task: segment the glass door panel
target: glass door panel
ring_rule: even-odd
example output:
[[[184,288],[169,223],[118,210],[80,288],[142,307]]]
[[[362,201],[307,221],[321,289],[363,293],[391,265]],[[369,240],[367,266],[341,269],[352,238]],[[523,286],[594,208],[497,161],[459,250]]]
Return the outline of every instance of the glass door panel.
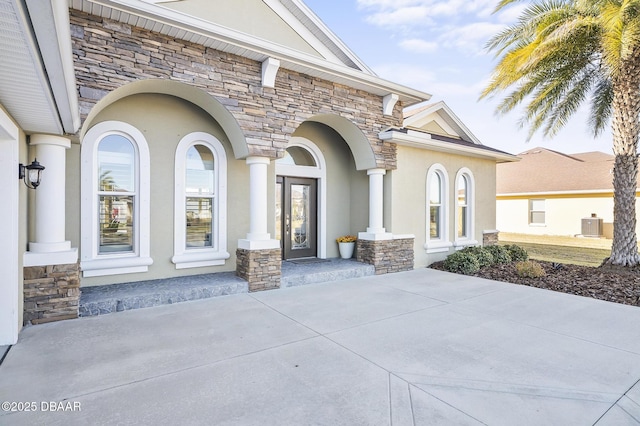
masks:
[[[316,250],[317,240],[317,181],[313,179],[289,177],[279,177],[276,189],[276,196],[281,196],[280,201],[276,200],[276,231],[280,230],[280,239],[283,244],[283,254],[285,259],[304,257],[314,257],[318,254]]]

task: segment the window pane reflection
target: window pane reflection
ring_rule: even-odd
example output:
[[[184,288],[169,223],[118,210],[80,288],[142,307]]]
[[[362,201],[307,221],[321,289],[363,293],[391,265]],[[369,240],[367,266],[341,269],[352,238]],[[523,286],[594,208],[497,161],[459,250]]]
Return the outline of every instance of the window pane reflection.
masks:
[[[100,141],[98,148],[98,155],[99,191],[118,192],[134,192],[135,184],[134,172],[135,152],[133,144],[125,137],[121,135],[109,135]]]
[[[134,196],[109,196],[105,195],[99,197],[99,253],[128,252],[133,251],[133,228],[134,206]]]
[[[186,167],[186,185],[185,192],[192,194],[214,194],[214,158],[212,152],[206,147],[202,145],[194,145],[187,150]]]
[[[212,247],[212,199],[200,197],[186,197],[186,248],[203,247]]]

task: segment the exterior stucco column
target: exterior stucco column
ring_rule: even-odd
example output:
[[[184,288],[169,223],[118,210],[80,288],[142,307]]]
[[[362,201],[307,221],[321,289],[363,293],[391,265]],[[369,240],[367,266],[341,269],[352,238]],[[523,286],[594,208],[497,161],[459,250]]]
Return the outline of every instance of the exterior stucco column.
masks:
[[[35,148],[34,156],[45,168],[42,174],[42,182],[35,191],[35,207],[31,212],[35,217],[35,241],[29,243],[29,251],[24,254],[24,266],[34,266],[64,264],[72,264],[77,262],[78,257],[76,248],[72,249],[70,241],[65,240],[65,209],[66,197],[65,193],[66,177],[66,149],[70,149],[71,143],[69,139],[57,136],[36,134],[30,137],[30,145]]]
[[[359,238],[369,240],[378,240],[391,239],[393,234],[387,233],[383,225],[383,213],[384,205],[383,180],[386,170],[377,168],[375,169],[369,169],[367,173],[369,177],[369,225],[366,231],[359,233]]]
[[[251,156],[246,158],[246,163],[249,167],[250,180],[249,191],[250,200],[249,204],[250,216],[250,222],[249,231],[245,240],[239,240],[238,247],[243,249],[254,250],[280,248],[280,244],[278,240],[273,240],[267,230],[268,215],[267,212],[268,204],[267,200],[268,186],[268,176],[267,172],[270,159],[266,157]]]

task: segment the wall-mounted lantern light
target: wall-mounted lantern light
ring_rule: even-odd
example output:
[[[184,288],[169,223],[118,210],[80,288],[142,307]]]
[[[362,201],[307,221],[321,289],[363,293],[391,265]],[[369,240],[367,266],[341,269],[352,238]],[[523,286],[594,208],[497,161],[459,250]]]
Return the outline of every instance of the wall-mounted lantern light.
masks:
[[[35,189],[40,185],[41,181],[41,176],[42,172],[45,168],[36,159],[30,164],[25,166],[21,162],[19,165],[19,179],[23,179],[25,184],[28,188]]]

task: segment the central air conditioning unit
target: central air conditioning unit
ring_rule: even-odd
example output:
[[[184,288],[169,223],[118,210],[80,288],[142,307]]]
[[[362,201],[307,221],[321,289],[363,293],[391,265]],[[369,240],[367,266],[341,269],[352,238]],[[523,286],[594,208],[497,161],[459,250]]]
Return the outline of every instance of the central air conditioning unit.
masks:
[[[596,214],[592,214],[590,218],[583,218],[581,224],[581,234],[586,237],[601,237],[603,234],[603,219],[596,216]]]

